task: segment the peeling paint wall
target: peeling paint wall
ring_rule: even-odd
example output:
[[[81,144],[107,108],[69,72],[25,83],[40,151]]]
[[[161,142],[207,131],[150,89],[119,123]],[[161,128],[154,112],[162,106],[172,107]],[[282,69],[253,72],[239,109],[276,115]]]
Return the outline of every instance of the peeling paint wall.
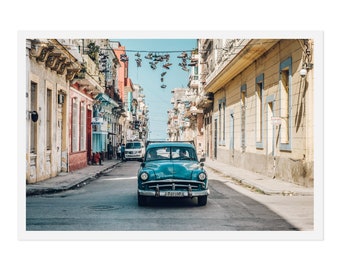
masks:
[[[26,124],[27,137],[26,144],[26,158],[27,166],[26,181],[29,183],[34,183],[56,176],[62,170],[67,170],[67,158],[64,153],[63,158],[58,158],[62,155],[58,152],[62,151],[57,143],[58,117],[58,92],[62,90],[66,95],[68,91],[68,83],[64,76],[58,74],[45,66],[45,63],[37,61],[35,58],[30,58],[27,53],[27,76],[26,107],[27,111]],[[31,101],[31,85],[32,81],[36,86],[36,108],[38,115],[38,120],[36,123],[36,132],[32,133],[32,119],[29,112],[32,106]],[[51,91],[51,103],[50,114],[48,113],[47,102],[47,91]],[[31,147],[32,141],[31,136],[36,136],[36,144],[35,149],[32,153]],[[66,144],[64,140],[63,144],[64,146],[63,152],[67,153],[69,149],[65,149]],[[63,120],[67,123],[67,119]]]
[[[314,180],[314,158],[313,123],[314,119],[313,110],[314,81],[313,68],[309,71],[306,78],[302,78],[299,73],[302,67],[303,57],[303,47],[298,40],[280,40],[277,44],[225,84],[214,96],[214,106],[213,110],[218,119],[219,105],[218,100],[226,98],[226,118],[225,143],[218,137],[217,142],[217,160],[233,165],[306,186],[313,186]],[[291,90],[289,110],[291,110],[289,132],[290,148],[284,148],[282,143],[284,124],[275,124],[270,116],[269,109],[275,117],[281,116],[282,99],[280,82],[281,78],[280,67],[287,59],[291,59],[291,71],[290,84]],[[263,73],[263,115],[262,146],[257,145],[256,128],[256,112],[256,78]],[[246,91],[244,100],[245,110],[245,135],[242,139],[242,118],[241,85],[246,85]],[[234,127],[230,126],[229,118],[232,112]],[[233,139],[234,150],[231,151],[229,142]],[[220,137],[221,132],[217,132]],[[245,147],[243,152],[243,142]],[[209,153],[212,158],[213,153]]]

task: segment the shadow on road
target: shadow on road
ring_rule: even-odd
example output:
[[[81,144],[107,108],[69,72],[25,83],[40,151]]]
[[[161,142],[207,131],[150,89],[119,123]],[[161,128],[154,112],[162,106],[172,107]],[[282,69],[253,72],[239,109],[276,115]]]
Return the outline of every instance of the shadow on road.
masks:
[[[208,197],[208,202],[206,206],[197,206],[197,198],[148,198],[148,202],[147,206],[140,207],[145,213],[162,210],[163,209],[167,211],[172,210],[185,210],[190,209],[194,219],[196,218],[216,220],[216,224],[225,221],[225,229],[228,230],[232,229],[237,231],[241,230],[252,231],[297,231],[301,230],[287,221],[281,216],[274,212],[266,206],[253,199],[246,196],[225,185],[223,182],[216,180],[209,180],[210,195]],[[215,226],[220,228],[222,225],[220,226]]]

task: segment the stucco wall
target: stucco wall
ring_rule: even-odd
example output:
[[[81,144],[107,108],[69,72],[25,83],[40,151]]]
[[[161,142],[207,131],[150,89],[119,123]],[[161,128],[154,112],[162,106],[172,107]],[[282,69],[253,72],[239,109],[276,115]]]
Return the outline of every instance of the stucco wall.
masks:
[[[309,72],[306,83],[299,73],[302,61],[302,48],[298,40],[282,40],[230,81],[226,82],[223,88],[216,92],[214,98],[214,115],[218,120],[218,100],[226,97],[226,116],[225,145],[219,143],[222,139],[218,138],[218,148],[217,159],[224,162],[289,181],[308,186],[313,185],[313,120],[313,70]],[[273,126],[267,114],[269,103],[273,106],[273,116],[280,116],[281,97],[279,84],[280,78],[280,64],[288,58],[292,60],[291,70],[292,74],[291,81],[291,149],[285,151],[280,147],[281,125]],[[262,140],[263,147],[257,147],[256,140],[256,98],[255,93],[256,79],[262,73],[264,77],[263,106],[264,112]],[[241,110],[241,85],[246,85],[245,110],[245,151],[242,151]],[[231,151],[229,143],[232,138],[231,114],[233,114],[234,125],[233,129],[234,151]],[[269,153],[269,145],[273,142],[273,153]]]
[[[92,105],[92,100],[88,97],[87,97],[85,93],[76,88],[76,86],[71,86],[70,88],[69,95],[70,99],[68,113],[69,124],[68,129],[68,135],[69,147],[68,145],[69,153],[69,171],[72,171],[86,167],[88,163],[87,153],[87,149],[88,145],[86,144],[84,149],[82,151],[80,144],[80,134],[81,130],[79,126],[78,137],[79,151],[75,152],[72,152],[72,136],[73,132],[72,127],[72,113],[73,115],[72,106],[72,100],[75,99],[78,106],[79,120],[83,117],[87,118],[87,108]],[[86,131],[92,128],[87,126],[89,123],[86,122],[85,134],[84,135],[87,141],[87,135]],[[85,111],[81,117],[81,104],[84,104]],[[78,124],[80,125],[80,121]]]
[[[26,150],[27,154],[26,160],[29,168],[27,169],[26,180],[28,183],[32,183],[44,180],[48,178],[56,176],[61,165],[60,153],[57,152],[61,150],[56,145],[57,116],[57,94],[59,90],[67,91],[68,87],[65,76],[59,75],[55,72],[45,68],[45,64],[38,62],[34,59],[27,59],[29,62],[29,70],[27,70],[28,84],[26,106],[28,111],[31,110],[30,105],[30,87],[31,81],[37,84],[37,110],[38,114],[37,129],[37,140],[36,153],[30,153],[30,135],[31,137],[30,127],[31,119],[27,117],[27,146]],[[52,129],[50,132],[51,136],[51,149],[46,149],[46,128],[46,97],[47,89],[52,90],[52,114],[51,125]]]
[[[82,152],[72,153],[69,154],[69,171],[74,171],[83,168],[87,166],[87,152],[85,151]]]

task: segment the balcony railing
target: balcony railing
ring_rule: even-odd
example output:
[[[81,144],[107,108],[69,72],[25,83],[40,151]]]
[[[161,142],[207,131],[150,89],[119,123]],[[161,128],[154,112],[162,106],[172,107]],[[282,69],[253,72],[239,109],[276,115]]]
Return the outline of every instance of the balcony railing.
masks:
[[[77,75],[75,79],[75,81],[79,83],[81,86],[85,86],[86,90],[89,92],[97,94],[100,93],[104,93],[105,81],[105,76],[103,73],[99,72],[99,69],[95,62],[87,55],[83,55],[83,68]]]
[[[198,75],[192,75],[190,76],[190,80],[189,87],[191,88],[198,89],[199,84],[199,80]]]
[[[250,40],[248,39],[229,39],[231,40],[226,40],[223,48],[219,48],[224,51],[220,51],[216,56],[213,51],[211,51],[207,54],[207,58],[208,68],[204,71],[207,72],[206,81],[207,84],[221,72],[232,60],[247,44]],[[204,42],[207,43],[207,41]]]

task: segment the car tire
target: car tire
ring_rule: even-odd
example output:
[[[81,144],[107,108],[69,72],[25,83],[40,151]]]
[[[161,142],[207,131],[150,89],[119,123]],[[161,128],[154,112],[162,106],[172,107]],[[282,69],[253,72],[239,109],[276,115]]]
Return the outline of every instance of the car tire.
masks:
[[[145,206],[147,203],[147,197],[143,196],[139,194],[138,195],[138,206]]]
[[[197,198],[198,202],[198,206],[205,206],[207,203],[207,196],[200,196],[198,197]]]

